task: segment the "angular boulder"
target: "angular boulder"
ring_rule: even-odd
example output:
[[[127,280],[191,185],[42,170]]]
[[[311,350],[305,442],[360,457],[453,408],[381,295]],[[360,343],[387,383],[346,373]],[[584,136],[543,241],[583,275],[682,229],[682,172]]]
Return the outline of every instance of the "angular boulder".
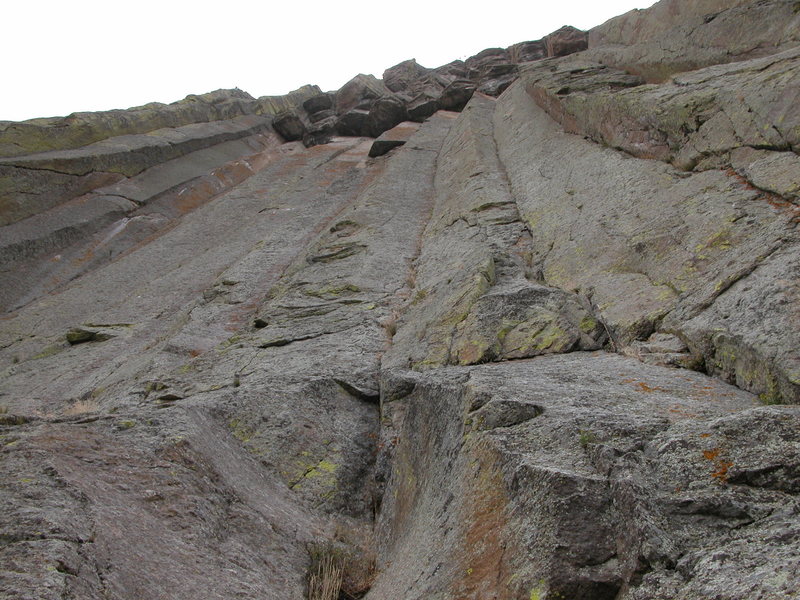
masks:
[[[359,74],[348,82],[337,91],[335,101],[335,109],[337,114],[342,115],[351,109],[368,107],[371,102],[383,96],[391,94],[391,91],[384,85],[382,81],[371,75]]]
[[[320,94],[307,99],[303,103],[303,107],[310,115],[333,108],[333,98],[328,94]]]
[[[404,102],[396,97],[387,96],[376,100],[372,105],[369,111],[367,123],[367,129],[370,136],[376,137],[407,119],[408,114]]]
[[[337,118],[336,125],[336,130],[340,135],[347,136],[364,136],[369,135],[369,112],[364,110],[356,109],[352,109]]]
[[[559,57],[564,56],[587,49],[588,45],[588,33],[570,26],[564,26],[544,38],[548,57]]]
[[[391,91],[396,92],[409,89],[419,78],[427,74],[429,70],[417,63],[415,59],[409,59],[398,64],[384,71],[383,76],[383,82]]]
[[[475,91],[477,87],[475,83],[469,80],[456,80],[444,89],[438,101],[440,108],[444,110],[457,111],[461,111],[470,99]]]
[[[275,116],[272,125],[276,132],[287,141],[292,141],[301,140],[306,133],[307,130],[305,125],[297,113],[293,112],[285,112]]]
[[[419,124],[410,122],[406,122],[398,125],[378,136],[370,148],[369,156],[374,158],[385,154],[395,148],[404,145],[408,140],[419,128]]]

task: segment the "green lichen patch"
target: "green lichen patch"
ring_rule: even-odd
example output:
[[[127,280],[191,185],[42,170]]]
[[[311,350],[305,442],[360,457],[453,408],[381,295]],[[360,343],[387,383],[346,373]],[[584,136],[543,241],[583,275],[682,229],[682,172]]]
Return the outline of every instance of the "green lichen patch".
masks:
[[[361,292],[361,289],[357,286],[348,282],[347,284],[335,285],[331,285],[318,288],[307,288],[302,291],[305,295],[322,299],[335,299],[348,294]]]
[[[236,439],[243,443],[249,442],[252,438],[255,432],[252,428],[247,426],[239,418],[235,418],[230,420],[228,425]]]
[[[31,360],[36,360],[50,357],[55,355],[63,351],[67,347],[62,344],[52,344],[47,346],[41,351],[32,357]]]

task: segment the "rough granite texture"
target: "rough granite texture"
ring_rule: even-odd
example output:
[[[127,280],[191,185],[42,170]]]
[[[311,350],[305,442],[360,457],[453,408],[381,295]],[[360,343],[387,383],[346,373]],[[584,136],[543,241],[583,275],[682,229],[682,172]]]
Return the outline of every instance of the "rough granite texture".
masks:
[[[0,125],[0,591],[0,598],[17,600],[262,599],[321,599],[311,579],[326,557],[342,570],[338,598],[377,600],[779,600],[800,598],[800,138],[798,3],[779,0],[663,0],[647,10],[630,12],[586,33],[566,26],[548,36],[429,69],[410,58],[377,77],[359,74],[336,92],[309,86],[283,97],[255,99],[240,90],[221,90],[168,104]]]

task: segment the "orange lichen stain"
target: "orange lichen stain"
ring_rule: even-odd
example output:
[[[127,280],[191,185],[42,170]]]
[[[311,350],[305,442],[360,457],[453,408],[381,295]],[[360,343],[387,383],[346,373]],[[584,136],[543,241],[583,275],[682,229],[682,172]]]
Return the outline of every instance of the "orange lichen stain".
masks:
[[[656,391],[660,391],[664,392],[668,391],[663,388],[655,386],[651,386],[644,382],[639,381],[634,378],[627,378],[623,379],[623,383],[629,383],[634,384],[641,391],[646,393],[650,393]]]
[[[694,418],[698,416],[697,413],[695,413],[684,410],[683,406],[677,404],[669,408],[669,412],[687,418]]]
[[[704,458],[714,463],[714,469],[711,474],[711,477],[721,483],[727,483],[729,467],[733,466],[733,461],[724,460],[721,456],[721,448],[713,448],[708,450],[704,450],[703,453]]]
[[[706,438],[711,437],[712,434],[710,433],[704,433],[699,435],[701,436],[699,437]]]
[[[662,388],[658,387],[652,387],[643,382],[638,382],[637,385],[642,391],[649,393],[656,391],[667,391]]]
[[[751,191],[758,192],[763,199],[773,208],[790,216],[793,223],[800,223],[800,207],[789,201],[777,194],[763,190],[754,186],[751,182],[731,168],[729,168],[723,171],[729,176],[737,180],[742,186]]]
[[[498,600],[509,600],[514,597],[513,592],[500,582],[509,581],[512,574],[505,560],[507,542],[504,534],[509,522],[509,499],[495,453],[484,445],[479,444],[471,449],[474,457],[475,478],[470,477],[470,485],[464,497],[463,517],[464,529],[464,543],[461,551],[457,553],[456,559],[464,576],[454,580],[452,590],[456,598],[490,598]]]
[[[727,461],[718,461],[716,465],[717,469],[712,473],[712,477],[723,483],[727,483],[727,477],[728,469],[733,466],[733,462]]]

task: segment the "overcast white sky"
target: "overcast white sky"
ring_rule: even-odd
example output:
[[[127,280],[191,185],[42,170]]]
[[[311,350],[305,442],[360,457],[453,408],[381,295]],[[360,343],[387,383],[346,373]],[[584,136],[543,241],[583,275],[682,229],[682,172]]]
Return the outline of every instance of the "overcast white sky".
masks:
[[[433,67],[474,54],[487,47],[504,47],[520,41],[538,39],[567,23],[586,30],[628,10],[650,6],[654,0],[548,0],[460,2],[417,1],[280,1],[137,0],[133,2],[106,0],[2,0],[0,46],[0,120],[13,120],[134,106],[153,101],[173,102],[190,94],[237,86],[255,96],[283,94],[306,83],[315,83],[326,90],[337,89],[358,72],[381,75],[385,68],[412,57],[424,66]]]

